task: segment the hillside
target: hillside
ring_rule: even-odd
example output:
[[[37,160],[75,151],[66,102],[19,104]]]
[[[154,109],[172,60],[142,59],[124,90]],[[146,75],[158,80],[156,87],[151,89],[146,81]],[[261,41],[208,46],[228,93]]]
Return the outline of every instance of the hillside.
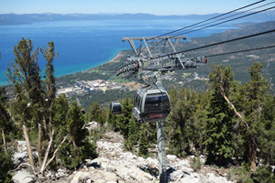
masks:
[[[265,49],[267,50],[254,51],[235,54],[228,55],[224,56],[212,57],[208,59],[208,65],[201,67],[195,71],[191,70],[186,72],[196,72],[202,76],[207,77],[211,70],[211,64],[221,64],[227,66],[229,65],[234,73],[235,79],[241,82],[247,82],[249,77],[248,76],[248,70],[251,65],[255,62],[259,62],[264,63],[264,74],[272,88],[273,94],[275,90],[274,86],[275,68],[274,49]],[[270,30],[274,29],[275,25],[275,20],[267,22],[256,24],[251,25],[237,29],[232,29],[219,34],[215,34],[208,37],[194,38],[188,42],[182,45],[181,49],[186,49],[193,48],[205,45],[223,41],[247,35],[253,34]],[[275,41],[275,34],[273,33],[244,40],[216,46],[205,49],[200,50],[195,52],[195,56],[205,56],[209,55],[241,50],[246,49],[255,48],[269,45],[273,45]]]

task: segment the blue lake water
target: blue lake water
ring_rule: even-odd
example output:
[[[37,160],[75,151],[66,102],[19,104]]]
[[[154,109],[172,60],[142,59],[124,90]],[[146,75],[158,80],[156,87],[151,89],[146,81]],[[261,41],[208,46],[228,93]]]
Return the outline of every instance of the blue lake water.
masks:
[[[201,21],[199,20],[177,20],[173,19],[169,20],[165,19],[163,20],[135,20],[131,21],[127,20],[103,20],[81,21],[68,21],[46,22],[41,22],[25,25],[10,25],[0,26],[0,50],[2,58],[0,60],[0,86],[8,84],[5,76],[6,68],[11,66],[10,62],[14,59],[13,48],[22,38],[31,39],[34,44],[34,48],[46,46],[50,40],[55,42],[55,49],[59,56],[54,60],[55,72],[55,76],[60,76],[85,70],[97,66],[110,60],[118,54],[121,49],[131,49],[127,42],[122,42],[120,37],[138,37],[155,36]],[[194,32],[187,35],[187,38],[206,36],[232,28],[230,25],[223,25],[209,29]],[[40,67],[43,73],[45,63],[46,63],[41,54],[40,53],[39,60]]]

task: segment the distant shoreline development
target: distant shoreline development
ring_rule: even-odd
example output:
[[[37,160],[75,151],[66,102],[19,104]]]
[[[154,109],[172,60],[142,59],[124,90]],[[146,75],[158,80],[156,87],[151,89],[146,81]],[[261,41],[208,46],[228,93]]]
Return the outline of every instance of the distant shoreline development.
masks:
[[[73,86],[63,88],[63,87],[57,90],[57,96],[64,94],[67,96],[76,95],[80,95],[86,93],[88,93],[94,91],[101,90],[104,92],[107,90],[119,89],[128,90],[129,88],[119,83],[114,82],[110,82],[98,79],[99,80],[84,80],[78,81],[73,84]]]

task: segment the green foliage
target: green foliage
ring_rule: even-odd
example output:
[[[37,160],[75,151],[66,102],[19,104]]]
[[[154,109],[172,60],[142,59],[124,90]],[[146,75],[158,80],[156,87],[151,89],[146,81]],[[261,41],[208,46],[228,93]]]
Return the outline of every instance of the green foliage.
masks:
[[[196,149],[200,149],[199,150],[202,155],[203,151],[204,147],[205,147],[204,142],[206,139],[205,131],[206,127],[207,111],[205,110],[208,104],[210,96],[210,92],[208,91],[203,94],[199,93],[198,94],[197,99],[198,97],[198,107],[194,115],[194,129],[196,129],[196,133],[194,133],[193,140],[194,146],[195,144]]]
[[[229,160],[233,155],[233,127],[234,123],[233,122],[233,118],[234,114],[225,100],[223,95],[227,96],[229,95],[233,79],[233,74],[228,66],[226,69],[222,66],[213,66],[213,71],[209,74],[210,84],[213,89],[208,106],[206,107],[207,115],[206,126],[205,130],[206,138],[205,142],[207,155],[207,163],[214,162],[220,164],[218,165],[223,165],[227,164]]]
[[[173,90],[170,92],[171,106],[171,112],[168,117],[166,121],[166,127],[167,135],[169,146],[170,151],[168,152],[181,157],[185,156],[186,154],[190,154],[192,150],[191,147],[191,143],[194,142],[198,144],[195,139],[199,132],[194,128],[194,115],[196,111],[198,106],[198,102],[196,93],[188,89],[183,88],[179,91]]]
[[[20,86],[16,84],[20,84],[23,85],[24,91],[28,96],[30,100],[29,102],[31,102],[35,104],[39,102],[41,99],[41,89],[42,91],[41,80],[40,69],[38,63],[38,50],[37,48],[34,52],[33,49],[33,43],[29,39],[27,40],[23,38],[19,41],[18,45],[14,47],[15,60],[15,64],[12,63],[13,70],[12,71],[9,67],[8,70],[8,76],[10,81],[17,87],[19,87]]]
[[[118,128],[116,127],[116,123],[118,116],[119,115],[112,115],[111,110],[109,107],[108,109],[106,118],[108,126],[111,127],[112,130],[117,131],[118,131]]]
[[[9,172],[11,169],[12,171],[14,164],[13,166],[12,155],[10,153],[6,154],[2,151],[2,147],[0,147],[0,182],[3,183],[8,183],[12,182],[12,177],[10,173]]]
[[[124,147],[125,146],[127,150],[133,150],[134,145],[136,145],[137,144],[138,134],[137,135],[138,129],[137,124],[135,119],[133,115],[132,115],[130,119],[129,126],[129,134],[127,139],[125,139],[125,143]]]
[[[98,103],[103,107],[109,107],[109,102],[111,101],[115,101],[122,100],[126,98],[132,98],[134,92],[132,91],[111,90],[107,90],[104,92],[100,90],[94,90],[96,91],[91,91],[82,95],[76,97],[80,100],[81,105],[83,106],[85,110],[88,110],[91,104],[94,103]]]
[[[212,162],[216,162],[220,165],[226,164],[233,155],[233,147],[232,143],[233,133],[233,120],[232,122],[233,115],[226,102],[222,97],[222,96],[214,92],[211,97],[210,102],[206,109],[207,113],[206,127],[205,129],[206,139],[204,143],[206,145],[207,159],[208,163]]]
[[[67,143],[63,145],[58,154],[58,156],[61,161],[61,163],[69,169],[73,169],[78,167],[85,159],[89,158],[93,158],[97,157],[96,148],[96,147],[95,143],[91,143],[88,137],[88,133],[87,129],[83,128],[84,124],[84,118],[80,105],[79,107],[75,101],[73,101],[70,105],[67,114],[66,118],[65,131],[69,134],[69,138],[71,143]]]
[[[233,177],[236,177],[237,183],[274,183],[275,181],[275,174],[274,169],[272,172],[272,168],[267,166],[258,166],[255,172],[250,172],[249,165],[243,162],[241,167],[233,168],[229,173],[232,178],[231,177],[231,181]]]
[[[261,117],[260,130],[260,136],[259,140],[261,148],[261,150],[259,154],[260,158],[263,159],[266,164],[274,164],[275,162],[274,151],[275,153],[275,97],[267,97],[264,104],[263,105],[263,112]]]
[[[146,129],[144,124],[143,124],[140,131],[139,140],[139,148],[138,155],[144,157],[144,158],[148,157],[149,154],[148,149],[149,145],[148,143]]]
[[[42,97],[42,83],[40,75],[40,71],[38,63],[38,50],[33,51],[33,43],[29,40],[23,38],[18,44],[18,45],[14,47],[14,52],[15,56],[14,65],[12,62],[12,69],[7,67],[7,75],[11,84],[13,84],[14,88],[14,92],[16,96],[16,102],[12,103],[12,108],[13,106],[12,113],[14,114],[14,118],[18,121],[24,123],[29,127],[33,127],[36,128],[39,121],[41,121],[41,110],[43,98]]]
[[[237,169],[236,173],[238,177],[237,179],[237,183],[253,183],[253,181],[250,176],[251,176],[251,175],[249,171],[249,165],[246,163],[242,163],[242,166],[241,167]]]
[[[193,157],[191,162],[190,165],[193,169],[195,172],[200,169],[201,169],[201,168],[203,165],[203,163],[201,162],[199,157]]]
[[[116,129],[117,127],[125,139],[127,139],[129,134],[129,127],[130,127],[129,123],[132,116],[133,101],[132,101],[128,98],[127,98],[122,101],[122,109],[123,111],[121,115],[119,115],[116,121]]]
[[[58,156],[60,160],[62,165],[69,169],[75,169],[79,167],[79,165],[85,161],[85,159],[91,158],[92,159],[96,158],[98,155],[96,151],[96,145],[94,142],[92,143],[87,140],[82,140],[82,142],[78,143],[79,146],[77,151],[75,151],[75,148],[72,143],[66,143],[63,145],[61,147],[58,153]]]
[[[249,70],[250,78],[249,82],[243,85],[241,89],[242,96],[243,100],[242,99],[241,109],[245,117],[245,120],[247,124],[249,129],[243,135],[246,141],[247,153],[243,156],[248,160],[252,163],[255,163],[256,155],[256,148],[254,144],[261,141],[264,141],[264,133],[261,129],[262,125],[261,115],[263,112],[263,108],[264,102],[268,94],[269,86],[266,80],[261,72],[263,64],[258,63],[254,63]],[[261,149],[263,147],[258,147]]]
[[[72,104],[70,104],[68,112],[66,117],[67,119],[66,128],[71,137],[77,142],[86,137],[87,135],[87,130],[82,128],[84,125],[84,118],[83,114],[81,110],[81,107],[77,105],[76,101],[73,101]]]
[[[11,105],[10,109],[3,91],[0,87],[0,97],[1,101],[0,106],[1,113],[0,126],[6,133],[8,137],[12,129],[16,129],[12,125],[21,127],[22,123],[26,125],[32,144],[38,144],[38,123],[42,125],[43,129],[42,136],[42,144],[41,159],[44,159],[43,155],[50,136],[50,132],[55,132],[52,147],[49,152],[50,157],[63,140],[68,135],[67,139],[63,144],[57,154],[57,161],[51,161],[51,167],[56,169],[60,162],[61,165],[71,169],[75,168],[87,158],[95,158],[97,155],[95,142],[91,143],[88,135],[88,131],[84,128],[84,117],[80,108],[74,100],[70,105],[64,95],[63,95],[56,99],[56,87],[55,82],[53,60],[57,56],[54,50],[54,42],[48,42],[48,48],[40,49],[40,50],[47,62],[46,66],[45,81],[42,80],[40,70],[38,63],[38,51],[39,49],[33,50],[33,44],[29,39],[27,40],[23,38],[14,48],[15,60],[12,64],[12,68],[8,68],[8,77],[10,82],[13,86],[15,99],[10,101]],[[10,125],[11,117],[15,123]]]
[[[105,122],[104,115],[104,111],[100,106],[98,103],[92,103],[85,117],[86,118],[85,122],[95,121],[101,124],[102,126]]]
[[[249,82],[245,84],[244,89],[244,111],[246,118],[252,128],[251,132],[255,134],[257,130],[256,129],[258,125],[257,123],[259,122],[259,118],[258,118],[262,110],[260,108],[262,107],[264,100],[268,93],[269,86],[266,80],[262,74],[260,72],[264,64],[254,63],[251,67],[249,71],[251,77]]]
[[[257,167],[256,172],[253,172],[251,175],[251,177],[254,183],[275,183],[275,173],[274,169],[273,172],[271,167],[259,166],[261,167]]]
[[[0,130],[4,132],[5,133],[6,141],[9,141],[13,139],[14,137],[19,135],[20,137],[20,132],[19,134],[18,129],[14,124],[10,116],[8,110],[10,110],[8,102],[8,100],[5,89],[4,87],[0,87]],[[1,139],[0,141],[1,143]]]
[[[60,134],[65,135],[66,135],[66,132],[64,128],[67,122],[66,119],[67,113],[69,109],[69,104],[64,94],[55,99],[52,105],[52,110],[54,111],[53,116],[52,122],[53,126],[54,129],[59,131]]]
[[[45,72],[46,76],[45,83],[47,91],[46,94],[46,102],[49,107],[50,105],[49,114],[49,118],[53,117],[52,116],[51,106],[52,102],[55,98],[56,94],[56,86],[54,74],[54,68],[53,61],[56,56],[57,58],[57,56],[54,50],[54,41],[53,43],[52,41],[48,43],[48,50],[44,45],[44,49],[40,49],[40,50],[42,53],[47,62],[46,66],[46,70]],[[49,120],[51,120],[50,118]]]
[[[10,128],[9,125],[10,127],[9,120],[10,117],[7,111],[7,106],[8,100],[6,94],[5,88],[4,87],[0,87],[0,128],[6,129],[4,128]]]

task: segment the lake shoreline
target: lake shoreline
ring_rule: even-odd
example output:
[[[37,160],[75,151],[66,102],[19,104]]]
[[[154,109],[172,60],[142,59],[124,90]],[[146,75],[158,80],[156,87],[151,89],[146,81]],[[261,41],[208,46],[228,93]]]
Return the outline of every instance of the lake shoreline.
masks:
[[[131,49],[127,42],[123,43],[121,41],[121,37],[146,37],[163,34],[164,33],[192,23],[192,20],[188,19],[184,20],[179,19],[167,20],[168,19],[150,20],[145,19],[141,21],[109,20],[80,21],[36,22],[32,24],[20,25],[0,26],[0,33],[1,37],[0,44],[1,56],[2,56],[0,64],[0,86],[8,85],[5,74],[7,67],[10,67],[10,61],[14,61],[14,55],[12,49],[23,37],[32,41],[34,48],[42,48],[50,41],[54,41],[55,45],[55,50],[60,53],[54,62],[55,72],[55,76],[59,77],[79,72],[93,68],[106,63],[113,59],[117,55],[120,50]],[[214,29],[201,31],[191,35],[187,38],[208,36],[214,33],[223,32],[232,26],[229,25],[225,25]],[[44,73],[46,61],[39,56],[39,64],[44,76]]]

